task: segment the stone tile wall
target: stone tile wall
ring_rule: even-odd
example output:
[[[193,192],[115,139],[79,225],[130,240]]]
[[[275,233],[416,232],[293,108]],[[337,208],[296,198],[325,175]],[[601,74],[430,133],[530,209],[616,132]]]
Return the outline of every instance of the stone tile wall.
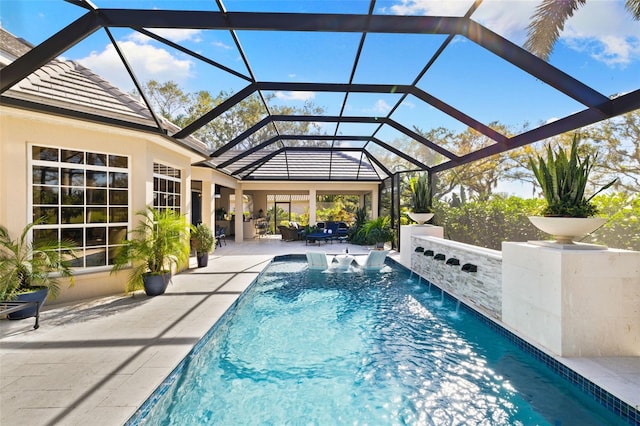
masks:
[[[502,255],[500,251],[492,250],[434,237],[422,236],[412,237],[411,250],[411,269],[425,279],[488,316],[498,320],[502,320]],[[416,247],[423,247],[424,251],[431,250],[436,254],[444,254],[445,260],[435,260],[433,256],[425,256],[423,252],[416,252]],[[466,264],[471,264],[477,266],[477,272],[462,272],[462,266]],[[447,260],[452,258],[458,259],[460,264],[456,266],[446,264]]]

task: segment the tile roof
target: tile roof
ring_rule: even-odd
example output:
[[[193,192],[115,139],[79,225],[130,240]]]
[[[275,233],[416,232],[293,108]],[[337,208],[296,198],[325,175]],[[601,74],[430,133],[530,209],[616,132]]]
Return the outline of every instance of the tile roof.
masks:
[[[74,61],[54,59],[10,88],[4,95],[9,98],[46,105],[96,116],[105,117],[157,128],[155,120],[144,103],[119,89],[89,69]],[[0,28],[0,50],[4,53],[2,67],[6,66],[12,60],[31,50],[31,45]],[[179,141],[204,155],[208,155],[208,147],[193,136]],[[162,117],[158,117],[163,129],[175,132],[179,130],[177,126]]]

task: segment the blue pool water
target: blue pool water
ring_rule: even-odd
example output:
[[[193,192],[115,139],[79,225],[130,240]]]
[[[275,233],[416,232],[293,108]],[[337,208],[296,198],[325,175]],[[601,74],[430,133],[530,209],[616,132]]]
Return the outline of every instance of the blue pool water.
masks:
[[[305,261],[275,261],[258,279],[234,308],[210,333],[208,339],[172,378],[172,382],[140,422],[157,425],[317,424],[322,425],[342,424],[511,425],[622,425],[621,420],[553,373],[542,364],[496,333],[471,313],[403,269],[386,266],[379,272],[322,273],[307,270]]]

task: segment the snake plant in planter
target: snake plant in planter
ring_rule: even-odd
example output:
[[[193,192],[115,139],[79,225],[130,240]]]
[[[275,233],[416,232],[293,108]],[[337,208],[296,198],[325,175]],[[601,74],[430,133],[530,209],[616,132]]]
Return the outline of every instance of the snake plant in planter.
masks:
[[[540,229],[555,236],[557,242],[566,243],[571,243],[572,239],[592,232],[607,221],[602,218],[591,218],[598,213],[596,206],[591,201],[594,196],[613,185],[617,178],[603,186],[588,198],[584,195],[589,175],[598,156],[586,155],[581,159],[578,154],[579,135],[575,134],[573,139],[569,155],[561,147],[554,153],[550,145],[547,146],[546,160],[540,156],[536,159],[529,156],[529,163],[536,178],[541,187],[546,204],[542,212],[544,218],[530,217],[531,222]],[[558,220],[552,218],[574,218],[579,219],[571,222]]]
[[[185,217],[170,209],[159,211],[150,207],[136,213],[141,219],[137,226],[128,234],[132,237],[124,242],[115,257],[112,272],[117,272],[131,266],[129,277],[126,290],[130,292],[144,288],[147,295],[152,296],[163,294],[171,277],[171,272],[187,263],[190,251],[189,242],[189,231],[190,227]]]
[[[70,261],[77,257],[72,243],[48,238],[39,238],[30,242],[29,235],[33,227],[39,224],[43,220],[38,220],[33,223],[28,224],[17,239],[13,240],[5,227],[0,226],[0,300],[37,301],[42,306],[47,298],[52,301],[60,293],[60,280],[68,278],[71,286],[74,283]],[[20,319],[35,316],[36,307],[28,307],[8,315],[8,319]]]
[[[431,192],[427,174],[423,173],[419,175],[412,177],[409,181],[411,191],[412,211],[408,213],[409,217],[414,221],[423,224],[429,221],[433,216],[432,208],[430,204],[431,198]]]

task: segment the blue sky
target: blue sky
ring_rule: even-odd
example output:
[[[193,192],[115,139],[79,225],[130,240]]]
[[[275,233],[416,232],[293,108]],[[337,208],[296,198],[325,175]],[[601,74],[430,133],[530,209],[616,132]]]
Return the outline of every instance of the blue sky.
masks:
[[[538,124],[584,109],[582,105],[528,75],[463,37],[458,35],[417,86],[486,124],[497,120],[515,130],[525,128],[527,123]],[[640,22],[632,20],[624,8],[624,0],[588,0],[586,5],[568,21],[550,59],[550,63],[607,96],[628,92],[640,88]],[[361,35],[353,33],[274,33],[238,30],[237,36],[251,63],[252,71],[259,81],[324,82],[347,82]],[[207,90],[214,94],[222,90],[237,92],[246,85],[245,81],[156,42],[130,29],[114,29],[113,34],[140,80],[176,81],[186,91]],[[368,34],[354,78],[355,83],[410,84],[444,39],[443,35]],[[60,0],[0,0],[0,23],[4,29],[34,44],[40,43],[85,13],[84,9]],[[526,36],[526,26],[539,1],[526,0],[485,0],[471,18],[518,45],[522,45]],[[165,37],[243,74],[249,74],[228,31],[153,30]],[[62,55],[66,59],[75,59],[126,92],[134,88],[103,31],[98,31]],[[227,11],[349,13],[367,13],[369,5],[367,0],[279,1],[228,0],[224,2]],[[386,0],[376,2],[375,14],[393,14],[462,16],[471,4],[471,0]],[[424,129],[439,125],[461,131],[464,127],[438,110],[409,96],[392,117],[410,129],[414,126]],[[116,8],[217,10],[213,0],[192,1],[146,0],[92,0],[97,7]],[[400,95],[395,94],[349,95],[345,109],[347,115],[386,115]],[[276,92],[276,103],[301,106],[306,100],[325,108],[327,114],[338,114],[345,95],[332,93]],[[378,136],[391,139],[398,136],[390,129]],[[341,134],[358,133],[356,128],[340,127]]]

